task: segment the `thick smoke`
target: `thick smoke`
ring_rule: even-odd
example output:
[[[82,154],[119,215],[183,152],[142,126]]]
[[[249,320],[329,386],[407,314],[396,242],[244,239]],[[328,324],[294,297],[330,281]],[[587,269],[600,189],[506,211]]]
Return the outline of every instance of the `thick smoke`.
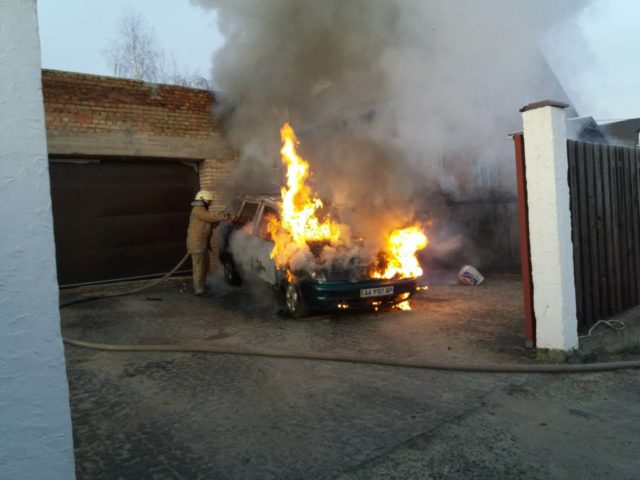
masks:
[[[512,144],[506,135],[520,129],[519,106],[545,98],[568,100],[536,45],[549,29],[556,28],[585,6],[581,0],[455,0],[191,0],[196,4],[215,9],[226,43],[213,55],[213,83],[224,101],[218,113],[225,118],[228,135],[242,155],[233,188],[245,193],[270,190],[283,182],[279,154],[279,129],[284,121],[290,121],[300,137],[303,156],[312,163],[314,187],[322,198],[340,207],[343,221],[374,243],[388,226],[412,220],[434,218],[448,201],[469,198],[487,190],[513,192]]]

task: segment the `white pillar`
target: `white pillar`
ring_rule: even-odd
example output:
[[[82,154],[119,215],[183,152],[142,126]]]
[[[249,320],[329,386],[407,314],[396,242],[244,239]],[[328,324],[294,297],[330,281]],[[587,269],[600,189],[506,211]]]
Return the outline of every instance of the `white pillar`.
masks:
[[[568,181],[568,167],[565,109],[568,105],[560,102],[544,101],[523,107],[523,122],[530,239],[534,310],[536,322],[536,348],[568,351],[578,347],[575,287],[571,228],[570,197]]]
[[[35,0],[0,0],[0,215],[1,221],[0,246],[0,479],[75,479],[68,387],[60,325],[52,216],[41,79],[40,48]]]

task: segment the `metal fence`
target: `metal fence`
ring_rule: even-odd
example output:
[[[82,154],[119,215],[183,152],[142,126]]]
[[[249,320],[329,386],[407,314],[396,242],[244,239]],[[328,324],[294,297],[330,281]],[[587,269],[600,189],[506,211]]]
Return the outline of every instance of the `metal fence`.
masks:
[[[640,151],[632,148],[568,140],[567,144],[569,165],[570,203],[572,215],[572,232],[577,310],[579,326],[584,329],[594,324],[597,320],[608,317],[640,303]]]

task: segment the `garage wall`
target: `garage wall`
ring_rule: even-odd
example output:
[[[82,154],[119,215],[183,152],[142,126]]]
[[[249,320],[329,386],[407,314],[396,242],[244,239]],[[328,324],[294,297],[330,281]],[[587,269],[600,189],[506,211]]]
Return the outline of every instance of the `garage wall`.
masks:
[[[223,208],[230,200],[225,196],[223,187],[237,161],[237,155],[224,135],[219,124],[214,118],[215,97],[210,91],[167,85],[150,84],[140,81],[43,69],[42,76],[49,155],[66,155],[186,159],[200,162],[200,187],[213,190],[215,194],[214,208]]]
[[[200,187],[214,192],[213,211],[221,211],[231,200],[226,192],[225,185],[238,160],[237,153],[225,137],[213,114],[216,104],[215,95],[210,91],[167,85],[152,84],[133,80],[44,69],[42,73],[48,148],[51,158],[101,159],[107,161],[149,162],[168,161],[189,161],[197,165]],[[67,256],[62,258],[59,251],[58,259],[61,264],[75,261]],[[219,268],[215,254],[212,258],[212,268]],[[147,250],[162,247],[147,245]],[[130,274],[135,275],[139,270],[132,268]],[[174,200],[184,202],[183,196]],[[188,210],[190,206],[186,204],[182,207]],[[54,204],[54,220],[57,213]]]

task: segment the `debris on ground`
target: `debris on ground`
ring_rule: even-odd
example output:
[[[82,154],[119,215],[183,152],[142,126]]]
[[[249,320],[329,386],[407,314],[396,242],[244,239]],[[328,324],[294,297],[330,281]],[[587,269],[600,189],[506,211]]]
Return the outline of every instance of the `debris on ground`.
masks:
[[[464,265],[460,270],[458,274],[457,281],[458,285],[473,286],[478,286],[484,282],[485,278],[476,268],[470,265]]]

